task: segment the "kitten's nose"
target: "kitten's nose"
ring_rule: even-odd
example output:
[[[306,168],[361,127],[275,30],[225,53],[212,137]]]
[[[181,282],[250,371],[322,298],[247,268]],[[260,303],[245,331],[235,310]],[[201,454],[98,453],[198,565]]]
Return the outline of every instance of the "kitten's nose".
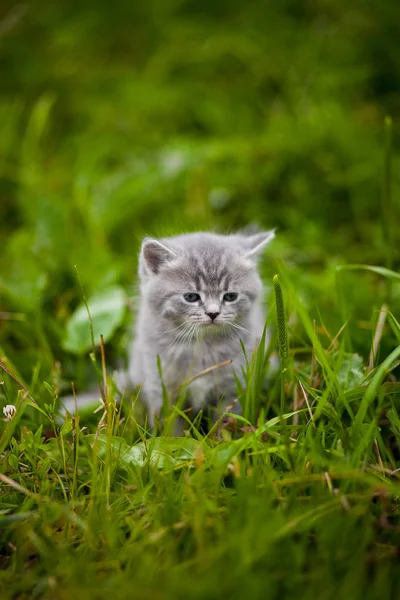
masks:
[[[220,313],[221,312],[206,312],[206,314],[210,317],[213,322],[216,318]]]

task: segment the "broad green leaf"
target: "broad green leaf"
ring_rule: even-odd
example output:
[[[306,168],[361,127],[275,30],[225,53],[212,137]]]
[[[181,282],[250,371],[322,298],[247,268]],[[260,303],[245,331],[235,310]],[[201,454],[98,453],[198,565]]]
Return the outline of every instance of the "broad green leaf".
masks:
[[[18,307],[24,310],[37,310],[41,303],[49,281],[49,274],[43,267],[43,263],[39,259],[32,251],[32,234],[27,230],[20,230],[14,234],[6,245],[2,247],[2,266],[0,274],[0,292],[12,299],[13,306]]]
[[[87,439],[92,440],[95,448],[98,443],[98,452],[101,459],[106,457],[109,443],[113,456],[119,458],[123,466],[133,466],[139,468],[143,467],[147,463],[156,468],[161,470],[181,467],[190,464],[196,457],[202,455],[205,445],[192,438],[168,437],[161,437],[141,442],[130,447],[122,437],[114,436],[109,440],[106,434],[102,434],[98,437],[97,442],[94,442],[94,436],[87,436]]]
[[[110,340],[116,329],[122,324],[126,309],[126,292],[120,287],[115,286],[104,291],[92,297],[88,302],[93,329],[94,339],[96,345],[100,344],[100,336],[103,335],[105,343]],[[92,345],[88,312],[83,302],[71,316],[67,324],[65,337],[63,341],[63,348],[75,354],[82,354],[91,349]]]
[[[109,437],[105,434],[99,435],[95,441],[95,435],[89,435],[85,437],[102,459],[106,459],[109,452],[113,461],[119,460],[121,468],[130,466],[140,468],[148,464],[152,467],[160,470],[181,468],[187,466],[191,466],[196,460],[203,461],[209,467],[220,467],[230,462],[234,456],[239,454],[243,451],[252,447],[254,443],[259,443],[262,435],[267,431],[280,424],[282,420],[286,420],[296,414],[304,411],[300,410],[271,419],[257,430],[239,439],[221,443],[212,448],[202,441],[191,438],[181,437],[159,437],[141,442],[130,447],[124,438],[116,436]],[[272,451],[276,452],[276,445]]]
[[[360,385],[363,380],[365,375],[363,369],[363,360],[361,356],[357,354],[346,353],[343,357],[340,366],[337,376],[339,382],[343,389],[348,390]]]

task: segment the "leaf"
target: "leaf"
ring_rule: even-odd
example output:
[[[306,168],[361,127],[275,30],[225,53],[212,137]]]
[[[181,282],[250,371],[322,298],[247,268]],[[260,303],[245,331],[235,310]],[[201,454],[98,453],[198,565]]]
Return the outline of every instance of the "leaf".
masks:
[[[337,376],[338,381],[344,390],[352,389],[360,385],[363,381],[364,377],[363,364],[363,360],[361,356],[357,354],[346,353],[343,357],[340,366]]]
[[[115,456],[113,458],[118,458],[124,467],[131,466],[142,468],[147,462],[151,466],[158,469],[174,469],[189,465],[196,459],[206,446],[193,438],[165,437],[150,439],[145,442],[141,442],[130,447],[123,438],[116,436],[112,436],[109,441],[107,434],[98,435],[97,443],[94,443],[94,449],[98,443],[98,453],[100,457],[104,459],[107,455],[108,446],[110,443],[111,451]],[[85,438],[94,442],[94,435],[90,435]]]
[[[0,292],[5,293],[13,301],[13,306],[22,308],[25,310],[37,310],[41,303],[49,281],[48,273],[43,269],[43,265],[32,251],[32,237],[30,232],[22,230],[14,234],[6,246],[2,248],[2,266],[0,276]]]
[[[396,281],[400,281],[400,274],[396,272],[383,267],[370,265],[357,264],[349,265],[344,265],[336,266],[337,270],[365,270],[376,273],[385,277]]]
[[[154,438],[129,446],[123,437],[115,436],[110,437],[105,434],[100,434],[96,440],[94,434],[87,435],[85,438],[102,459],[106,460],[109,454],[114,465],[118,461],[120,467],[125,468],[131,467],[142,468],[147,465],[160,470],[172,470],[194,465],[199,459],[209,466],[220,467],[229,463],[234,456],[253,446],[255,442],[259,441],[264,433],[278,425],[284,420],[304,411],[300,410],[271,419],[256,431],[239,439],[221,443],[212,448],[202,441],[191,438],[181,437],[162,437]]]
[[[343,400],[347,402],[351,402],[362,399],[364,396],[369,385],[362,385],[346,391],[338,396],[338,400]],[[379,389],[383,391],[387,395],[393,395],[400,394],[400,383],[394,382],[385,382]]]
[[[151,465],[159,469],[172,468],[176,468],[190,465],[199,455],[203,453],[204,444],[192,438],[159,437],[154,439],[150,445],[146,443],[141,443],[140,445],[147,459],[149,459]]]
[[[12,469],[16,472],[18,471],[19,466],[19,462],[17,457],[13,454],[9,454],[8,457],[8,463]]]
[[[92,297],[88,302],[92,322],[95,344],[99,344],[100,340],[100,335],[103,335],[105,343],[110,340],[115,331],[122,323],[125,315],[126,307],[126,293],[121,287],[115,286]],[[64,349],[76,354],[82,354],[90,350],[92,346],[90,330],[90,323],[88,314],[85,305],[82,303],[71,316],[67,323],[65,337],[62,344]]]
[[[369,407],[378,393],[382,382],[385,376],[389,373],[396,361],[400,356],[400,345],[392,351],[392,352],[381,364],[376,371],[374,376],[368,386],[362,400],[354,422],[354,426],[357,431],[360,428],[367,413]]]
[[[20,521],[25,520],[36,514],[36,512],[34,511],[27,511],[29,512],[24,512],[9,514],[0,514],[0,526],[4,527],[4,526],[8,524],[13,523]]]
[[[387,412],[387,417],[389,420],[391,424],[391,428],[392,432],[396,435],[397,438],[400,442],[400,419],[395,407],[394,406],[388,411]]]

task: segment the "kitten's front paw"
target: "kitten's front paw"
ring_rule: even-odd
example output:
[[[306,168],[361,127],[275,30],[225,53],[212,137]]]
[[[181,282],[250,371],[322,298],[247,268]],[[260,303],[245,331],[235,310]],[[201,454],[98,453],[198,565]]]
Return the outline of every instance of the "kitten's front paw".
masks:
[[[135,387],[132,382],[128,372],[124,370],[119,370],[113,372],[112,378],[119,392],[122,394],[126,392],[132,391]]]

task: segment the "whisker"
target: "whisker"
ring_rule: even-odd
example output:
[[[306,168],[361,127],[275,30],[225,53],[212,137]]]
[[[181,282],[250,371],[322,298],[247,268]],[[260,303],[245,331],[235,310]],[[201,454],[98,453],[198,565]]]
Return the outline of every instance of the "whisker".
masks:
[[[183,345],[184,346],[189,344],[194,326],[194,324],[189,322],[187,327],[184,331],[179,337],[179,345]]]
[[[230,321],[225,322],[229,326],[229,330],[228,334],[231,339],[236,340],[241,337],[240,334],[242,332],[249,333],[249,332],[246,328],[235,323]]]
[[[190,345],[194,336],[196,329],[196,325],[193,323],[188,337],[187,344]]]
[[[160,334],[163,334],[170,333],[179,329],[183,327],[188,324],[185,322],[182,323],[176,327],[172,329],[168,330],[160,331]]]
[[[186,340],[189,334],[191,327],[191,325],[189,324],[183,333],[179,338],[177,342],[180,345],[184,345],[186,344]]]
[[[187,333],[190,328],[191,324],[187,322],[184,323],[185,326],[183,330],[178,332],[178,333],[175,337],[170,344],[170,345],[179,344],[177,345],[181,344],[182,339],[184,339]]]
[[[237,324],[237,323],[232,322],[228,321],[229,325],[234,328],[239,330],[244,331],[247,333],[249,333],[249,330],[243,326]]]
[[[187,339],[187,345],[190,345],[192,342],[194,336],[196,332],[196,325],[197,324],[193,323]]]
[[[235,334],[237,332],[233,332],[231,327],[227,324],[229,326],[225,327],[224,328],[224,332],[230,339],[235,340],[237,339],[237,335],[236,337]]]

